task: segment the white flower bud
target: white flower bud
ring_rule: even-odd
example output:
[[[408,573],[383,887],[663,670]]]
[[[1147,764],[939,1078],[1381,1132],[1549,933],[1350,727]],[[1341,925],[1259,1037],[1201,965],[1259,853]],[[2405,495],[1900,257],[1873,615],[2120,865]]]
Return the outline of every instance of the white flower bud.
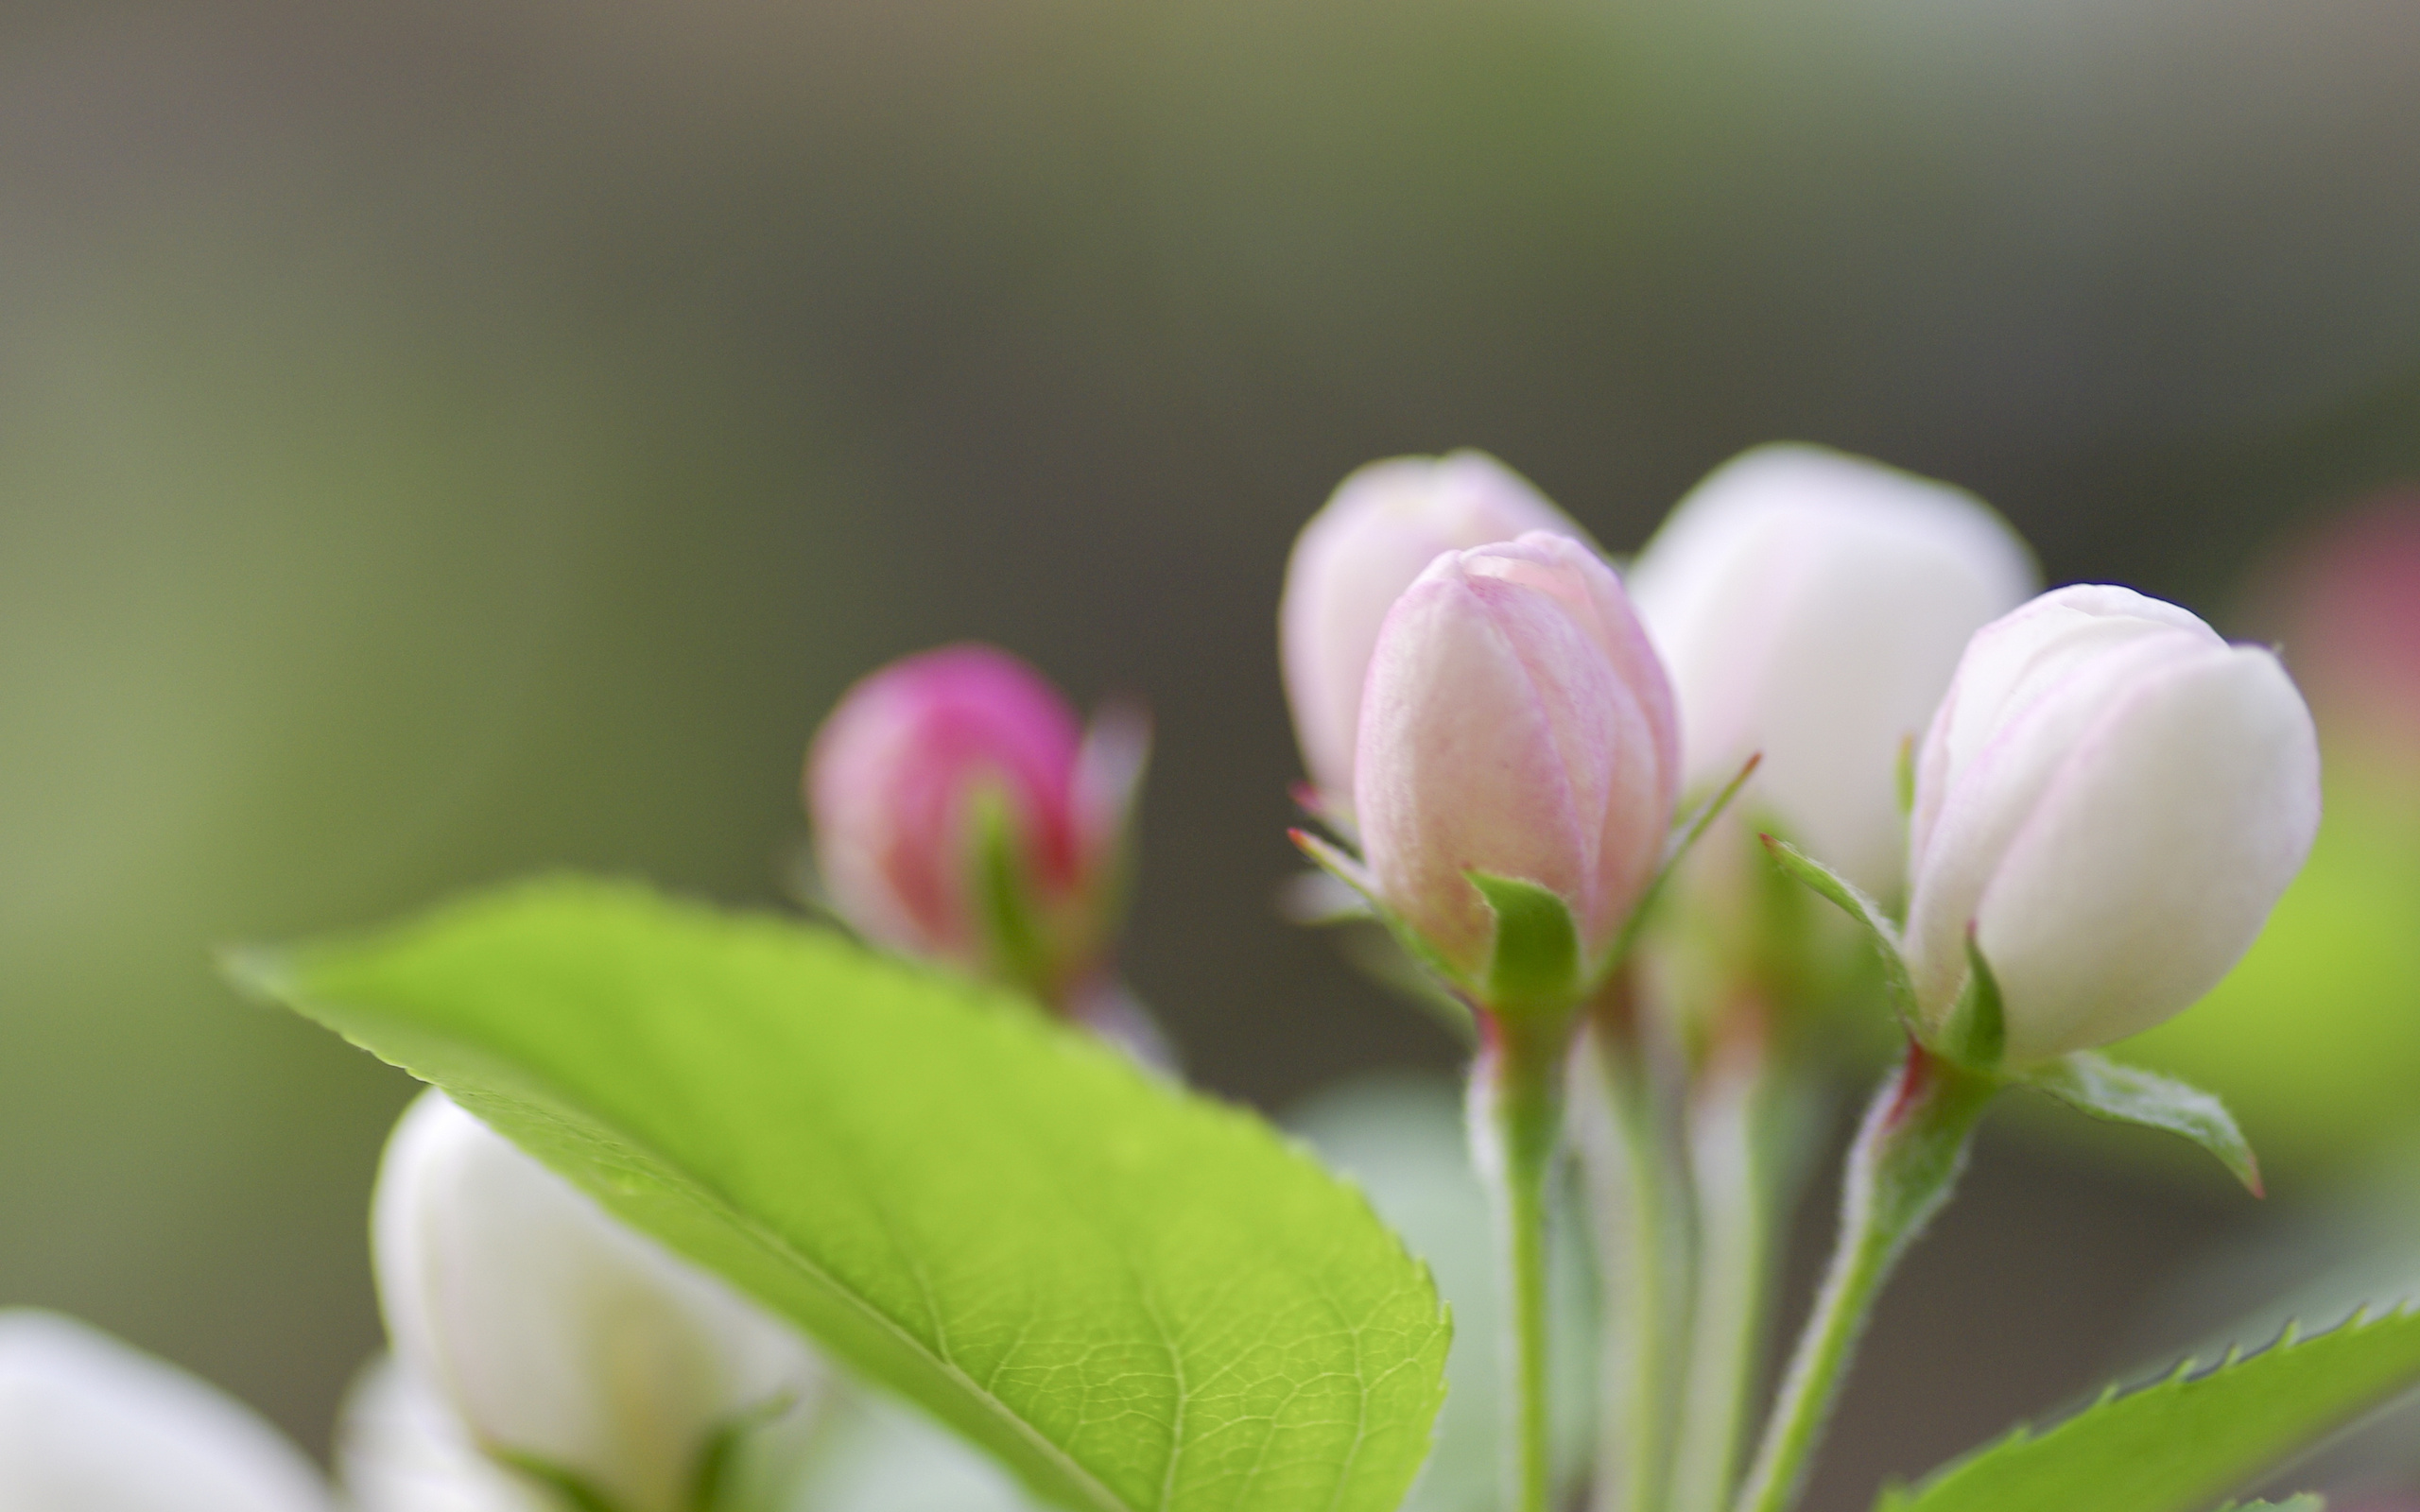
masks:
[[[1968,493],[1857,457],[1806,445],[1769,445],[1747,452],[1710,473],[1674,510],[1626,575],[1631,595],[1669,673],[1678,703],[1688,786],[1707,789],[1730,778],[1752,753],[1764,757],[1742,810],[1779,825],[1795,843],[1872,894],[1893,895],[1900,880],[1904,832],[1895,791],[1899,749],[1925,730],[1971,633],[2035,591],[2035,573],[2026,546],[1996,514]]]
[[[1330,814],[1345,814],[1353,799],[1358,716],[1363,688],[1381,625],[1396,599],[1441,553],[1508,541],[1534,529],[1586,541],[1586,534],[1525,480],[1489,455],[1466,449],[1442,457],[1399,457],[1368,464],[1350,474],[1299,534],[1288,561],[1278,618],[1285,685],[1308,776]]]
[[[681,1512],[716,1435],[745,1415],[806,1392],[816,1376],[811,1357],[796,1333],[725,1286],[611,1217],[590,1199],[433,1090],[408,1110],[387,1148],[373,1207],[374,1261],[390,1338],[405,1368],[438,1391],[489,1454],[572,1478],[626,1512]]]
[[[1911,901],[1905,939],[1921,1016],[1938,1030],[1966,978],[1969,930],[2000,988],[2008,1062],[2022,1065],[2125,1038],[2177,1013],[2216,985],[2248,947],[2308,852],[2321,814],[2316,736],[2305,703],[2276,658],[2266,649],[2228,644],[2190,612],[2121,588],[2085,585],[2047,593],[1978,632],[1927,733],[1918,770],[1910,851]]]
[[[444,1401],[390,1356],[379,1358],[365,1369],[347,1398],[337,1430],[337,1465],[343,1491],[354,1512],[561,1512],[544,1492],[486,1457]]]
[[[331,1500],[309,1463],[259,1417],[212,1386],[78,1322],[35,1310],[0,1312],[0,1507],[9,1512],[328,1512]]]

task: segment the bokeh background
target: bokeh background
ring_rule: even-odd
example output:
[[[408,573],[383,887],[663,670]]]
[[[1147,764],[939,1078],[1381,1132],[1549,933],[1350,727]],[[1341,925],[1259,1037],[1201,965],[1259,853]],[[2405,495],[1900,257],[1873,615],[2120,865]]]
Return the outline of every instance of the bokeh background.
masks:
[[[1618,550],[1634,546],[1690,481],[1747,443],[1786,437],[1847,447],[1977,489],[2036,542],[2050,580],[2123,580],[2295,649],[2295,615],[2336,602],[2325,523],[2386,493],[2420,473],[2420,11],[2404,0],[1162,0],[416,1],[384,6],[20,0],[0,13],[0,1294],[80,1314],[233,1388],[319,1448],[345,1378],[378,1338],[363,1240],[367,1183],[404,1082],[308,1026],[239,1003],[211,974],[213,945],[372,920],[475,882],[563,864],[633,871],[721,899],[772,902],[803,832],[794,783],[807,734],[852,676],[892,654],[976,635],[1026,653],[1080,696],[1139,695],[1160,728],[1129,969],[1215,1090],[1273,1108],[1359,1067],[1452,1063],[1453,1046],[1274,915],[1295,764],[1274,673],[1273,599],[1291,534],[1349,468],[1377,455],[1477,444],[1510,460]],[[2270,1290],[2405,1253],[2371,1221],[2420,1194],[2395,1152],[2420,1115],[2420,864],[2409,728],[2358,711],[2420,707],[2420,638],[2357,624],[2329,754],[2342,757],[2323,862],[2244,972],[2156,1051],[2237,1100],[2277,1170],[2265,1208],[2144,1145],[2017,1125],[1988,1141],[1972,1186],[1887,1309],[1818,1500],[1835,1509],[2204,1331]],[[2420,603],[2420,564],[2359,603]],[[2327,1473],[2383,1486],[2395,1468],[2358,1456]]]

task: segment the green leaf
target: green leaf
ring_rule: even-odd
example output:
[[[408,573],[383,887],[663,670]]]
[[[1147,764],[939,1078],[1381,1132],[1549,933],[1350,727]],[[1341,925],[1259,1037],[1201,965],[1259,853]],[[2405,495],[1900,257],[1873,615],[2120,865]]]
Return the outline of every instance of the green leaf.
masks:
[[[1882,961],[1886,981],[1898,1012],[1913,1033],[1915,995],[1895,926],[1876,902],[1851,883],[1787,842],[1766,833],[1760,837],[1769,854],[1784,872],[1835,904],[1867,931]]]
[[[1580,952],[1577,931],[1568,905],[1560,895],[1532,882],[1497,876],[1474,869],[1463,874],[1478,889],[1495,915],[1496,929],[1486,985],[1488,1007],[1498,1012],[1566,1012],[1581,996]]]
[[[2232,1116],[2216,1095],[2147,1070],[2086,1052],[2070,1055],[2019,1077],[2023,1082],[2094,1117],[2163,1130],[2189,1140],[2215,1155],[2256,1196],[2263,1193],[2256,1159]]]
[[[1250,1114],[1185,1094],[1000,994],[872,954],[817,928],[673,902],[638,886],[557,879],[478,897],[396,930],[233,963],[249,982],[449,1093],[625,1218],[756,1296],[867,1377],[916,1402],[1000,1458],[1046,1499],[1091,1512],[1395,1507],[1418,1467],[1440,1400],[1449,1328],[1428,1276],[1354,1193]]]
[[[2323,1498],[2315,1494],[2306,1493],[2297,1495],[2283,1503],[2273,1503],[2263,1501],[2248,1503],[2230,1503],[2219,1512],[2325,1512],[2325,1503]]]
[[[1988,1072],[1996,1068],[2004,1056],[2006,1038],[2003,1000],[1996,978],[1979,949],[1973,926],[1969,925],[1964,944],[1970,971],[1944,1027],[1940,1051],[1970,1070]]]
[[[2190,1361],[2159,1383],[2122,1396],[2112,1394],[2042,1435],[2022,1431],[1937,1472],[1915,1491],[1886,1495],[1880,1506],[1897,1512],[2197,1512],[2420,1383],[2420,1314],[2399,1313],[2372,1322],[2359,1317],[2331,1332],[2298,1343],[2290,1332],[2269,1350],[2192,1376]]]

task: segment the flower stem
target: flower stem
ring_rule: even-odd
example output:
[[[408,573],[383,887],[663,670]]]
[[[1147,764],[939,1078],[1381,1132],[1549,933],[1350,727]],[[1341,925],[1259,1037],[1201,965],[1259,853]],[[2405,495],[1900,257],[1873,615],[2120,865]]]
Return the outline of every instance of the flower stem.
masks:
[[[1693,1093],[1686,1132],[1697,1227],[1698,1249],[1679,1442],[1672,1471],[1670,1512],[1721,1512],[1729,1502],[1763,1349],[1786,1183],[1772,1156],[1771,1127],[1782,1091],[1773,1085],[1778,1069],[1761,1014],[1752,1004],[1734,1018],[1738,1028],[1717,1046]]]
[[[1951,1194],[1962,1168],[1972,1130],[1997,1084],[1963,1071],[1911,1043],[1904,1065],[1884,1085],[1871,1105],[1848,1158],[1840,1231],[1825,1280],[1789,1367],[1737,1512],[1786,1512],[1796,1498],[1875,1301],[1896,1263]]]
[[[1572,1030],[1568,1016],[1552,1021],[1482,1014],[1485,1039],[1473,1067],[1468,1115],[1475,1164],[1489,1190],[1495,1211],[1510,1323],[1508,1359],[1507,1508],[1513,1512],[1549,1512],[1552,1501],[1547,1307],[1547,1189],[1563,1117],[1562,1091]]]
[[[1603,1108],[1587,1147],[1604,1294],[1605,1352],[1600,1372],[1605,1390],[1592,1497],[1594,1512],[1661,1512],[1675,1369],[1671,1348],[1678,1323],[1687,1310],[1683,1259],[1688,1240],[1687,1213],[1676,1199],[1679,1181],[1645,1045],[1629,1005],[1617,991],[1597,1005],[1589,1035],[1588,1078]]]

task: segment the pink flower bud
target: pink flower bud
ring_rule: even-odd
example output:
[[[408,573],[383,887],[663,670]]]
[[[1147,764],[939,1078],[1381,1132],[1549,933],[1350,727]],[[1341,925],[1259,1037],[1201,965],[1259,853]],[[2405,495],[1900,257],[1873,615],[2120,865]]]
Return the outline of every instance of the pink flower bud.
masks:
[[[2264,648],[2229,644],[2189,611],[2121,588],[2083,584],[2045,594],[1978,631],[1931,725],[1919,763],[1910,847],[1911,901],[1904,940],[1921,1016],[1935,1030],[1946,1020],[1968,974],[1969,932],[1999,988],[2009,1062],[2021,1065],[2116,1040],[2172,1016],[2215,986],[2245,951],[2308,851],[2320,816],[2319,758],[2309,712],[2275,657]]]
[[[995,648],[970,643],[901,659],[858,681],[827,717],[810,749],[805,784],[819,867],[834,910],[873,942],[1007,980],[1055,1003],[1101,961],[1110,944],[1128,809],[1146,741],[1135,717],[1105,719],[1087,735],[1063,697],[1026,663]],[[1012,876],[986,880],[985,836],[988,823],[1000,825]],[[986,888],[1007,885],[1017,919],[1004,939],[1004,923]]]
[[[1530,531],[1514,541],[1439,556],[1387,615],[1372,663],[1358,739],[1355,795],[1365,857],[1379,897],[1465,981],[1477,981],[1491,960],[1494,917],[1465,874],[1470,869],[1530,882],[1558,894],[1570,908],[1589,967],[1598,966],[1657,869],[1673,816],[1680,772],[1674,705],[1665,674],[1611,570],[1585,545],[1551,532]]]
[[[1397,597],[1440,553],[1511,540],[1529,530],[1548,530],[1585,540],[1584,533],[1517,474],[1485,454],[1464,450],[1440,458],[1402,457],[1368,464],[1351,474],[1300,533],[1289,558],[1280,610],[1281,658],[1287,692],[1306,768],[1325,812],[1341,815],[1352,799],[1358,713],[1370,661],[1382,622]]]

